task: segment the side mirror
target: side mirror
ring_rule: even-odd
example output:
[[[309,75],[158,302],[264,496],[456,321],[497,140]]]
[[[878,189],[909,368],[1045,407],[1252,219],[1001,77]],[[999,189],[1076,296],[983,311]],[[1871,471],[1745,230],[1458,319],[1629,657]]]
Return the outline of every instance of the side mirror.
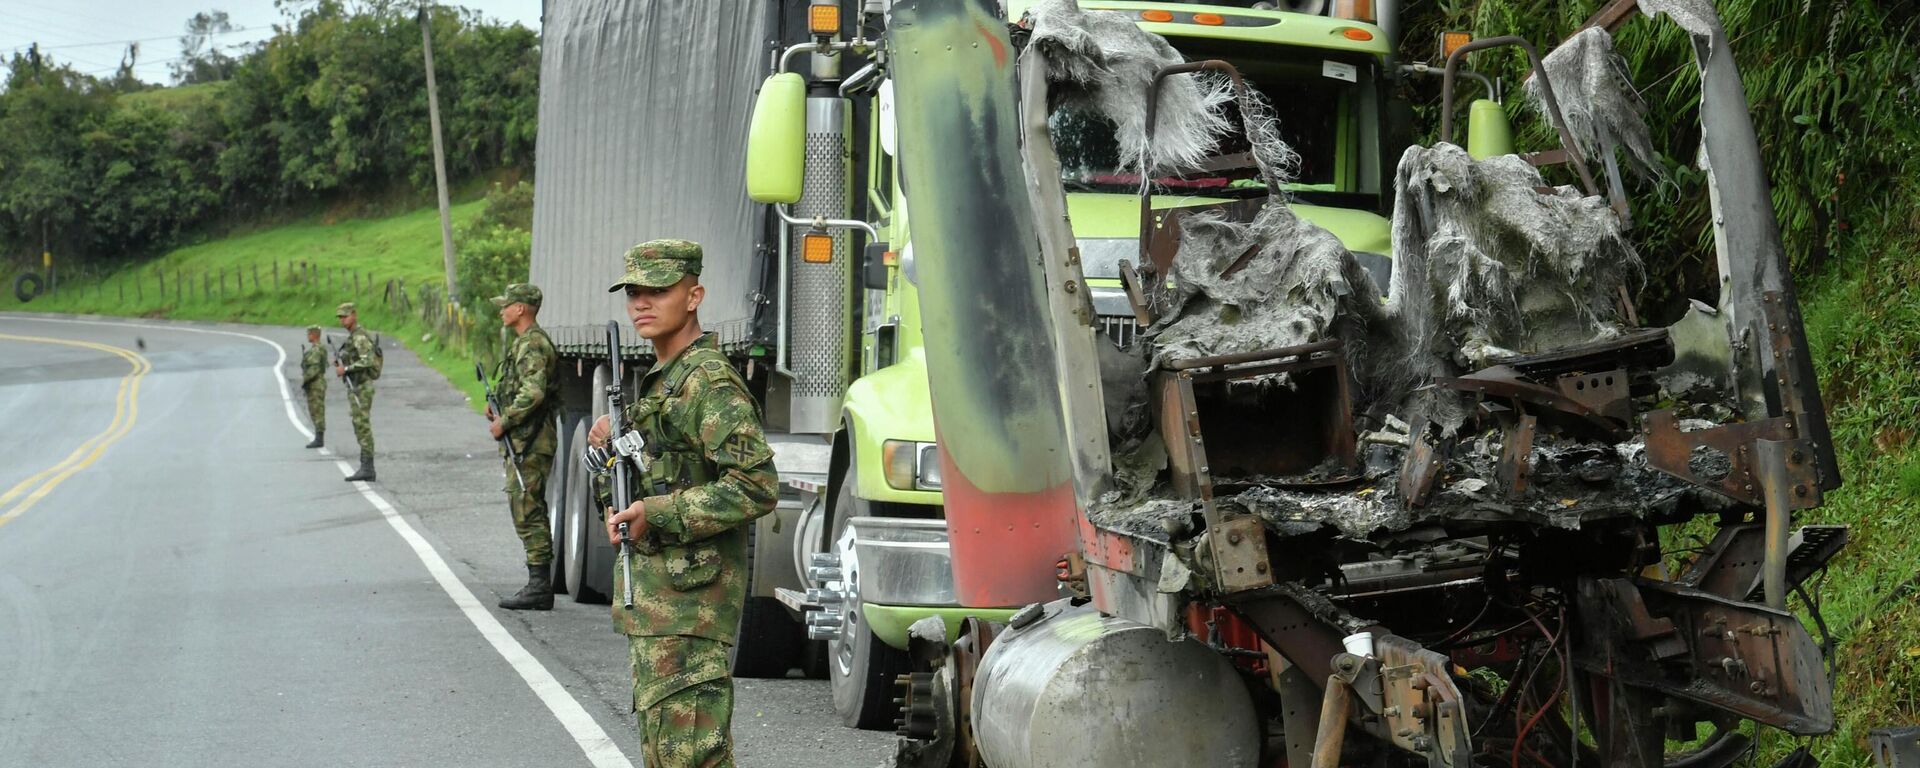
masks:
[[[887,266],[885,262],[885,254],[890,246],[885,242],[871,242],[866,245],[862,270],[862,279],[865,288],[871,290],[885,290],[887,286]]]
[[[1489,157],[1515,153],[1511,126],[1501,105],[1489,99],[1477,99],[1470,104],[1468,117],[1467,152],[1474,160],[1483,160]]]
[[[794,203],[800,199],[804,174],[805,110],[805,82],[801,75],[789,72],[774,75],[765,80],[757,97],[749,127],[746,161],[746,184],[748,196],[758,203]]]

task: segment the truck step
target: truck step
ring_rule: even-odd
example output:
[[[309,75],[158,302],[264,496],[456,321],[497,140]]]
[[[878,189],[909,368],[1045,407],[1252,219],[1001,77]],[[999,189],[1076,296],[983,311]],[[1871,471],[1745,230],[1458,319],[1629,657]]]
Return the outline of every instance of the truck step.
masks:
[[[796,612],[804,613],[810,610],[817,610],[823,608],[819,603],[809,601],[805,593],[801,591],[778,586],[775,590],[775,598],[783,605]]]

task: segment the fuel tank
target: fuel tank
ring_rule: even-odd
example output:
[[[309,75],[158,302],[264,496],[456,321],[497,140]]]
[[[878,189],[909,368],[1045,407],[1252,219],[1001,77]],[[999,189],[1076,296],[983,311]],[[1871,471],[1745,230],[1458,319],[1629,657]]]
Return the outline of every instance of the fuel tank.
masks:
[[[1247,688],[1227,659],[1196,640],[1169,641],[1165,632],[1062,600],[1028,609],[1044,612],[1023,626],[1020,613],[1009,628],[996,636],[975,677],[971,705],[973,733],[983,762],[996,768],[1109,768],[1119,766],[1254,768],[1259,754],[1259,727]]]

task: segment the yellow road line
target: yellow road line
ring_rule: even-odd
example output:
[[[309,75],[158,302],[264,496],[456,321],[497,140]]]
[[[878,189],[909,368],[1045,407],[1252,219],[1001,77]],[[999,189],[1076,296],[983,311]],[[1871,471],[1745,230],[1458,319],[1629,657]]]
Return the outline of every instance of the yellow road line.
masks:
[[[145,357],[130,350],[100,343],[43,337],[22,336],[0,333],[0,340],[53,344],[83,348],[114,354],[129,362],[132,370],[120,380],[116,395],[114,417],[106,429],[85,441],[65,458],[18,483],[0,496],[0,509],[20,498],[17,504],[0,514],[0,527],[23,514],[67,479],[97,461],[107,448],[130,432],[137,417],[139,388],[142,380],[153,366]]]

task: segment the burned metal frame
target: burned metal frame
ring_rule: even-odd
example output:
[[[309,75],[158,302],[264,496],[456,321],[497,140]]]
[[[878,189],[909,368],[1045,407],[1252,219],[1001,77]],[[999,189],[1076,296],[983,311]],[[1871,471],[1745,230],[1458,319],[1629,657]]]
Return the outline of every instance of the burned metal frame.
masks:
[[[1473,52],[1497,47],[1514,46],[1521,48],[1529,58],[1535,77],[1539,78],[1549,118],[1555,128],[1568,158],[1574,166],[1587,194],[1600,195],[1599,189],[1589,168],[1585,157],[1574,141],[1565,121],[1537,48],[1530,41],[1518,36],[1501,36],[1472,41],[1455,49],[1448,57],[1442,83],[1442,105],[1439,141],[1452,144],[1453,90],[1458,68],[1466,55]]]
[[[1199,500],[1214,572],[1211,576],[1223,594],[1274,584],[1265,541],[1265,525],[1254,516],[1226,520],[1215,503],[1215,476],[1202,427],[1202,406],[1195,384],[1249,382],[1282,375],[1331,377],[1331,402],[1320,403],[1326,412],[1325,431],[1314,445],[1350,474],[1358,468],[1348,368],[1339,339],[1263,351],[1168,361],[1158,376],[1160,434],[1166,445],[1173,487],[1182,496]],[[1298,441],[1275,440],[1275,446],[1289,446]]]
[[[1704,705],[1800,735],[1820,735],[1831,731],[1834,725],[1831,691],[1818,646],[1793,614],[1672,584],[1641,580],[1583,578],[1576,593],[1581,635],[1575,645],[1574,662],[1585,670],[1627,685]]]
[[[1241,74],[1228,62],[1215,59],[1169,66],[1158,70],[1149,86],[1144,125],[1146,144],[1151,145],[1155,129],[1161,83],[1171,75],[1212,71],[1225,73],[1232,81],[1240,111],[1243,133],[1252,107],[1251,97]],[[1151,207],[1152,191],[1152,167],[1142,167],[1142,179],[1140,194],[1140,266],[1152,264],[1149,254],[1147,235],[1155,229]],[[1279,191],[1279,186],[1271,170],[1253,158],[1270,195]]]

